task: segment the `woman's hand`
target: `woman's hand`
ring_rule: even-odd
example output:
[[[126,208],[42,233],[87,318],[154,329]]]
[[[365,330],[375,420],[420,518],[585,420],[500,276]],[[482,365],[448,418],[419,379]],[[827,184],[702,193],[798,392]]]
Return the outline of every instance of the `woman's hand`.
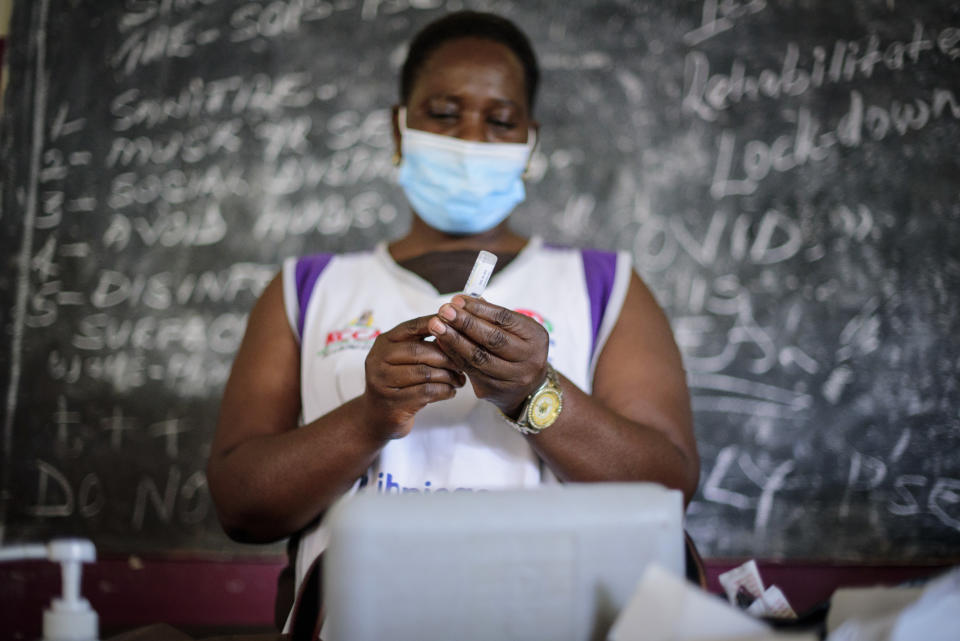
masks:
[[[365,361],[366,388],[364,396],[364,423],[372,428],[380,438],[401,438],[410,432],[415,414],[429,403],[452,398],[466,380],[458,365],[435,343],[424,340],[431,335],[427,323],[433,316],[424,316],[404,322],[377,337]]]
[[[540,324],[530,317],[490,303],[481,298],[457,295],[450,302],[442,305],[436,317],[431,317],[428,324],[429,330],[436,338],[436,343],[458,368],[467,374],[477,397],[493,402],[506,416],[515,417],[526,399],[545,379],[549,340],[547,332]]]

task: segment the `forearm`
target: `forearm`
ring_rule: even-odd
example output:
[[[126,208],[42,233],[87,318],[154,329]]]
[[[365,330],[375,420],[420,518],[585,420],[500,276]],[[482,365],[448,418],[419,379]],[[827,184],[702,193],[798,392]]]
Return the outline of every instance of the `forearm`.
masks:
[[[309,424],[282,433],[258,436],[212,456],[208,465],[208,480],[221,522],[230,536],[238,540],[263,542],[276,540],[300,530],[320,515],[362,475],[387,441],[377,437],[365,426],[361,398],[356,398]]]
[[[565,379],[561,379],[564,396],[563,411],[555,423],[541,433],[528,437],[529,443],[557,476],[563,481],[653,481],[682,491],[687,503],[696,489],[699,476],[699,463],[694,452],[669,437],[671,419],[650,409],[634,412],[644,418],[631,420],[613,411]]]

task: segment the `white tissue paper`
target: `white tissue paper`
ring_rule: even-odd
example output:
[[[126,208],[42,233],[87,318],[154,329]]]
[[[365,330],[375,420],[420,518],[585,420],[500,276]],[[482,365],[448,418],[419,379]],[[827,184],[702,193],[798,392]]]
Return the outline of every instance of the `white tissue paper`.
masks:
[[[834,598],[828,622],[828,630],[835,625],[840,625],[828,635],[827,641],[955,641],[960,638],[960,568],[956,568],[930,583],[916,598],[916,588],[886,588],[882,598],[890,603],[901,596],[900,603],[901,607],[881,614],[865,609],[859,613],[851,604],[857,599],[837,593]],[[846,619],[841,625],[833,610],[842,605],[847,611],[843,615]]]
[[[794,641],[816,641],[815,634],[783,634],[773,631],[770,627],[657,565],[651,564],[644,573],[633,595],[615,622],[608,635],[608,641],[771,641],[783,639]]]
[[[762,617],[780,619],[796,619],[797,615],[778,586],[772,586],[765,588],[755,561],[751,560],[743,564],[719,575],[718,580],[725,592],[731,605],[742,607],[738,600],[741,596],[748,599],[749,606],[745,607],[747,613],[758,618]]]

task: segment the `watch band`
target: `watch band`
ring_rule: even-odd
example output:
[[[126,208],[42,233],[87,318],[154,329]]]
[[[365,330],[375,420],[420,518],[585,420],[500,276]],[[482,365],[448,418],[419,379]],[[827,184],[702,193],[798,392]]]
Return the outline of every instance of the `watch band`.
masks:
[[[504,420],[520,433],[527,435],[540,433],[555,422],[562,410],[563,404],[563,394],[558,375],[552,366],[547,364],[545,381],[532,393],[528,396],[523,405],[516,421],[511,419],[501,412]]]

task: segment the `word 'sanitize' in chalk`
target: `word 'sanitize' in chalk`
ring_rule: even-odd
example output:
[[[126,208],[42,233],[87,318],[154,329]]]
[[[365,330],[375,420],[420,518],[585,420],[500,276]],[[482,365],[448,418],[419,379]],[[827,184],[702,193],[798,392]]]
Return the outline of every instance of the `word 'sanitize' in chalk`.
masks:
[[[493,272],[497,259],[495,254],[481,249],[465,285],[463,290],[465,294],[475,297],[480,297],[485,289]]]

